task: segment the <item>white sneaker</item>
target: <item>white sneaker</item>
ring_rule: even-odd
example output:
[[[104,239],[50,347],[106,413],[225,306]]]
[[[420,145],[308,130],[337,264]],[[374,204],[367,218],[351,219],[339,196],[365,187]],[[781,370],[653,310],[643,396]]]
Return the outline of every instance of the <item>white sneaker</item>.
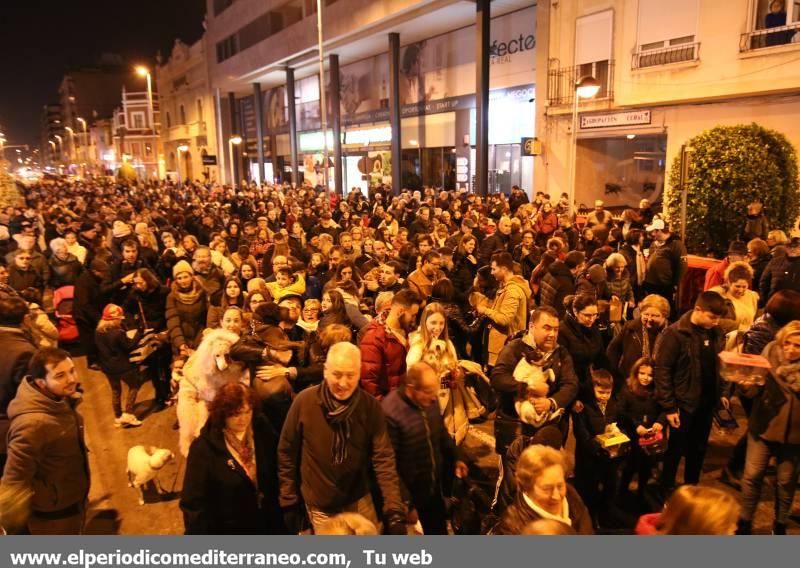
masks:
[[[114,420],[114,426],[118,428],[122,426],[122,416],[118,417],[117,416]]]
[[[121,426],[126,427],[137,427],[142,425],[141,421],[137,419],[135,415],[128,413],[123,413],[120,418],[120,422]]]

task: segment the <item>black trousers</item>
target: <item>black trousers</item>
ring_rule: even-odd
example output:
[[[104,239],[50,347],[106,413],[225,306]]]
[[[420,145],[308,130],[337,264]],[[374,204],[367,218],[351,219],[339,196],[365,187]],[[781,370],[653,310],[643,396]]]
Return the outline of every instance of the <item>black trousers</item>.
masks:
[[[680,409],[680,427],[676,429],[671,427],[668,447],[664,459],[664,463],[660,482],[663,489],[669,489],[675,486],[675,480],[679,464],[682,458],[685,458],[684,483],[689,484],[695,484],[699,483],[713,420],[713,407],[709,405],[703,405],[692,414]]]
[[[416,510],[425,535],[447,535],[447,517],[444,500],[440,493],[426,497],[422,496],[420,500],[414,499],[414,506]]]
[[[94,364],[98,361],[98,353],[95,342],[95,331],[96,325],[86,321],[78,320],[76,322],[79,332],[79,341],[81,350],[87,359],[87,366]]]

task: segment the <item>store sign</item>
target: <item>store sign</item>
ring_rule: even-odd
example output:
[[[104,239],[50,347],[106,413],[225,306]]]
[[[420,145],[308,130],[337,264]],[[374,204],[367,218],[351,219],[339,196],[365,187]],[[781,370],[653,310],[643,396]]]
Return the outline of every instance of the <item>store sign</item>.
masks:
[[[313,131],[299,134],[299,150],[302,152],[308,152],[322,150],[325,142],[321,131]],[[333,132],[328,130],[327,137],[327,145],[329,149],[333,149]]]
[[[646,125],[651,124],[652,118],[650,110],[641,110],[637,111],[628,111],[613,113],[585,115],[581,115],[580,120],[580,129],[586,129],[614,127],[636,125]]]
[[[358,130],[348,131],[344,133],[344,144],[349,145],[354,145],[367,146],[377,144],[387,143],[391,141],[392,134],[391,127],[385,127],[373,128]]]
[[[202,164],[205,166],[216,166],[217,164],[217,156],[215,155],[203,155],[202,158]]]
[[[537,156],[541,154],[541,142],[537,138],[533,137],[523,137],[521,140],[522,155],[527,156]]]

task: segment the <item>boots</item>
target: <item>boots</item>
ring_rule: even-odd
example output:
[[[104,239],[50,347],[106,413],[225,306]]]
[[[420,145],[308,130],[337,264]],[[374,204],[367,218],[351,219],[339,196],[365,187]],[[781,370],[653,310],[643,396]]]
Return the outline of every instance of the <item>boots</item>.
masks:
[[[772,534],[775,535],[785,535],[787,534],[786,529],[786,524],[782,523],[780,523],[776,521],[773,526]]]

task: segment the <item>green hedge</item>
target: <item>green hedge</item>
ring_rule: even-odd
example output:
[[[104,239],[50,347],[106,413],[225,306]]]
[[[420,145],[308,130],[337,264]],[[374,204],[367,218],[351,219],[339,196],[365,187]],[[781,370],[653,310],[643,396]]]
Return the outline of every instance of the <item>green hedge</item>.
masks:
[[[772,229],[781,229],[788,232],[800,211],[800,196],[798,192],[798,169],[795,149],[782,133],[754,124],[749,125],[721,126],[705,131],[687,142],[692,149],[690,163],[687,202],[687,230],[686,245],[690,251],[702,254],[710,249],[723,254],[730,241],[740,237],[744,226],[747,205],[756,198],[761,200]],[[676,233],[680,232],[680,155],[673,162],[669,176],[670,190],[665,197],[665,211]]]

